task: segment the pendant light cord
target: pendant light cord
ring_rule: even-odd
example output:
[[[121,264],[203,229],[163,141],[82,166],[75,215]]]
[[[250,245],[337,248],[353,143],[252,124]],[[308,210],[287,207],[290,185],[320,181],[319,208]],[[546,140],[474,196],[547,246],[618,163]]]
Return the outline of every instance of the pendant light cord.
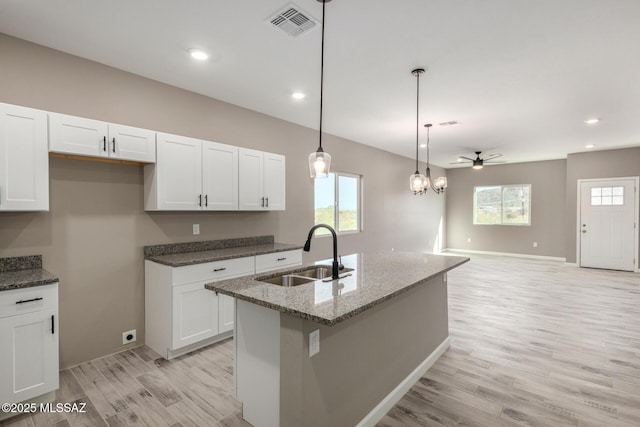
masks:
[[[430,131],[430,126],[426,126],[427,128],[427,168],[429,168],[429,162],[430,158],[429,151]]]
[[[416,94],[417,92],[416,101],[416,174],[417,174],[419,170],[418,163],[418,157],[419,151],[418,147],[419,143],[419,92],[419,82],[420,72],[416,72],[417,84],[417,89]]]
[[[321,81],[320,104],[320,111],[319,134],[319,147],[321,152],[322,146],[322,131],[323,109],[323,93],[324,55],[324,45],[325,23],[325,8],[326,0],[322,0],[323,5],[322,16],[322,25],[321,48]]]

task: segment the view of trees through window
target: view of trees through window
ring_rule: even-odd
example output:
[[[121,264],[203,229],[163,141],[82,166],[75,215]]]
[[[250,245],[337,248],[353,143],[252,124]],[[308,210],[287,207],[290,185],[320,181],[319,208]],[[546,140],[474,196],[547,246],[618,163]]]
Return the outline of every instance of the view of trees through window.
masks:
[[[504,186],[479,186],[474,188],[474,224],[492,224],[515,225],[530,225],[530,197],[531,185],[506,185]]]
[[[349,232],[355,232],[359,231],[359,220],[360,214],[359,209],[360,177],[356,175],[337,173],[330,173],[328,178],[324,179],[316,179],[314,183],[315,189],[314,206],[315,224],[323,223],[332,226],[338,233]],[[328,234],[328,230],[320,229],[315,233],[320,234]]]

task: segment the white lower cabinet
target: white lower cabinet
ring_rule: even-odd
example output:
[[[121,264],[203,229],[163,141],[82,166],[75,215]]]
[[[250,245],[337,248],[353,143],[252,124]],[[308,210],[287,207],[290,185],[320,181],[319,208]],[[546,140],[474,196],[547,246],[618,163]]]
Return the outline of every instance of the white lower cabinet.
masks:
[[[235,299],[206,289],[204,284],[301,264],[301,249],[178,267],[173,267],[145,260],[145,344],[167,359],[172,358],[230,336],[234,328],[235,311]]]
[[[17,403],[40,396],[59,388],[58,323],[58,283],[54,284],[0,292],[0,362],[0,403]]]

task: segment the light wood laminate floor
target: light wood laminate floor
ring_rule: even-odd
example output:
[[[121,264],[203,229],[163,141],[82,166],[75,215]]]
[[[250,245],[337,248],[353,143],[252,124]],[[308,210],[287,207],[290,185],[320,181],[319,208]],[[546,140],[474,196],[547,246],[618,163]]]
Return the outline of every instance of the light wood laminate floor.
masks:
[[[640,274],[575,268],[560,262],[473,256],[472,261],[449,273],[449,303],[451,347],[378,425],[383,426],[607,426],[640,426]],[[167,362],[145,346],[95,360],[61,372],[57,402],[87,402],[87,414],[39,414],[18,416],[2,424],[13,426],[249,426],[239,417],[240,405],[233,397],[232,357],[233,343],[228,340]]]

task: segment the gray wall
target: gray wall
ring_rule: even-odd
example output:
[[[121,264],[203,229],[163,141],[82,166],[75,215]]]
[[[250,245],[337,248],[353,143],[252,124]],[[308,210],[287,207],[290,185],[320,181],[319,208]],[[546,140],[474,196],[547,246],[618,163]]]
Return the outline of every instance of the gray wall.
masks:
[[[470,168],[451,169],[447,171],[448,181],[446,210],[447,214],[447,225],[446,232],[448,248],[559,257],[565,257],[565,211],[566,207],[565,190],[566,160],[560,160],[486,166],[481,171]],[[488,185],[507,185],[509,184],[531,184],[531,226],[473,225],[473,186]],[[538,242],[538,248],[533,248],[533,242]]]
[[[286,212],[232,213],[148,213],[143,211],[143,182],[142,167],[50,158],[50,213],[0,213],[0,257],[43,253],[45,268],[60,276],[60,345],[61,367],[67,367],[121,349],[121,333],[136,327],[140,343],[144,338],[144,298],[142,245],[271,234],[280,242],[302,243],[313,221],[313,181],[308,177],[307,155],[316,148],[317,131],[312,130],[99,64],[0,34],[0,102],[20,105],[178,134],[283,154],[287,157]],[[413,171],[413,160],[329,135],[324,146],[333,157],[335,170],[363,174],[364,229],[363,233],[341,236],[339,250],[345,254],[368,249],[388,249],[430,251],[438,238],[438,231],[444,222],[445,199],[441,196],[416,197],[408,192],[408,177]],[[332,243],[326,238],[318,238],[304,261],[329,258]],[[201,236],[191,236],[191,225],[200,223]],[[443,170],[434,167],[434,175],[444,174]]]
[[[576,262],[577,202],[577,183],[578,179],[625,177],[640,176],[640,147],[622,149],[590,152],[571,154],[567,156],[566,189],[566,238],[565,242],[567,262]]]

